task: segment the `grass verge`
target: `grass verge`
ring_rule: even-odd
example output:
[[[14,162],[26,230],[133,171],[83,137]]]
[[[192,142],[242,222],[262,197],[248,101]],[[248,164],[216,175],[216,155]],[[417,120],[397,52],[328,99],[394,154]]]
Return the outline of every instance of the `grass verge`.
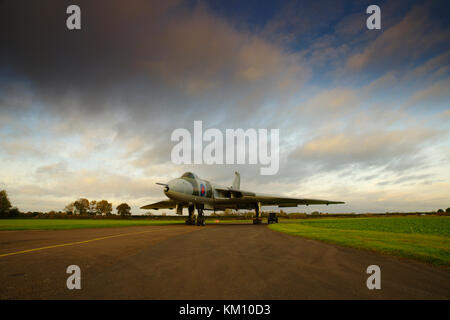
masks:
[[[283,221],[269,226],[270,229],[294,235],[359,249],[364,249],[418,260],[437,265],[450,266],[450,217],[428,217],[417,216],[413,217],[384,217],[362,218],[329,218],[289,221]]]
[[[86,228],[96,228],[115,227],[138,226],[184,224],[184,221],[178,220],[121,220],[115,219],[116,220],[101,219],[97,220],[83,219],[0,219],[0,230],[62,230]]]

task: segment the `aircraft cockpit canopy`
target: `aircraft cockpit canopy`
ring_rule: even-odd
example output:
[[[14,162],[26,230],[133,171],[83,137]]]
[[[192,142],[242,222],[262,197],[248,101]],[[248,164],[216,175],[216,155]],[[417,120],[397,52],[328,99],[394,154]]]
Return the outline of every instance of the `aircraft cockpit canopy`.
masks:
[[[191,172],[187,172],[183,174],[181,178],[186,178],[197,179],[198,177],[194,174]]]

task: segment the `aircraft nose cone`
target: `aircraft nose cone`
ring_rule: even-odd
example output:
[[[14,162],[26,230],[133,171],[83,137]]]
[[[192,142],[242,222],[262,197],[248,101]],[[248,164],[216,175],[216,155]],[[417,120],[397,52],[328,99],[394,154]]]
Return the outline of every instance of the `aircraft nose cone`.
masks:
[[[166,195],[170,195],[174,193],[182,193],[190,195],[194,194],[193,193],[193,188],[190,183],[186,181],[183,179],[178,178],[168,182],[167,186],[164,190],[164,191]]]
[[[184,192],[184,188],[183,181],[180,179],[175,179],[168,182],[168,186],[164,189],[165,193],[170,192],[175,192],[182,193]]]

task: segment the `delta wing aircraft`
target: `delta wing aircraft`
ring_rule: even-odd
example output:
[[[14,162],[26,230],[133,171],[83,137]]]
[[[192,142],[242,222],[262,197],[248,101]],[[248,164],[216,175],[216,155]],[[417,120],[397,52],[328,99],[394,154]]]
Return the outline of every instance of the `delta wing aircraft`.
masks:
[[[174,179],[166,183],[158,183],[156,184],[164,186],[164,193],[169,199],[141,207],[141,209],[176,209],[176,213],[182,215],[182,208],[187,206],[189,214],[186,224],[196,224],[200,226],[205,224],[204,210],[246,209],[254,209],[256,214],[253,220],[253,224],[260,224],[261,220],[260,215],[262,206],[295,207],[299,205],[316,205],[343,204],[343,202],[325,200],[283,197],[274,195],[269,195],[246,191],[240,189],[240,174],[235,171],[235,176],[231,187],[222,186],[214,184],[206,180],[201,179],[196,175],[190,172],[186,172],[179,178]],[[194,214],[195,207],[197,209],[198,215],[197,220]]]

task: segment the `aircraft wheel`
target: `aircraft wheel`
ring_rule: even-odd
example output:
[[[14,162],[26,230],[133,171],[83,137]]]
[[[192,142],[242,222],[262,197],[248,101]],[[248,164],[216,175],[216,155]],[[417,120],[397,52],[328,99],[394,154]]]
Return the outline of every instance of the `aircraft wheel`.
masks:
[[[257,218],[256,218],[254,219],[253,220],[253,224],[257,225],[255,224],[261,224],[261,219]]]
[[[204,226],[205,224],[205,218],[198,218],[197,221],[197,226]]]

